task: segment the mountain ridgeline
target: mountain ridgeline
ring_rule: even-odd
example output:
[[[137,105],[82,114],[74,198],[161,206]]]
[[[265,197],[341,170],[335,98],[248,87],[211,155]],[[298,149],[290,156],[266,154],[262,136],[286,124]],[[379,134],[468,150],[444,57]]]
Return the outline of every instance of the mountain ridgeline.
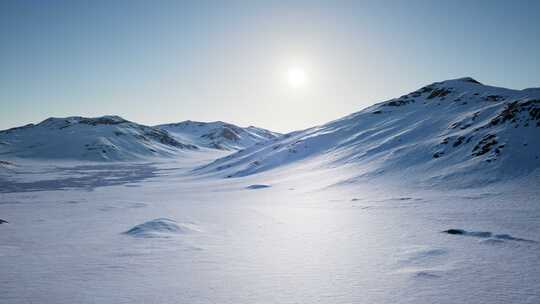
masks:
[[[223,150],[239,150],[247,148],[253,145],[259,144],[268,140],[274,139],[281,135],[281,134],[264,129],[251,126],[244,128],[231,124],[219,121],[215,122],[200,122],[188,120],[184,122],[158,125],[157,128],[167,131],[175,137],[182,141],[187,142],[202,147]]]
[[[540,89],[512,90],[484,85],[471,78],[461,78],[431,84],[403,96],[376,104],[361,111],[323,125],[288,134],[259,146],[254,146],[217,160],[197,170],[203,173],[213,172],[226,177],[239,177],[262,172],[280,167],[303,164],[327,168],[351,166],[357,174],[343,182],[352,182],[366,178],[373,178],[388,173],[398,175],[401,179],[421,176],[425,181],[443,181],[452,179],[467,184],[468,179],[487,182],[526,175],[539,170],[540,162]]]
[[[225,177],[240,177],[291,166],[306,165],[312,168],[353,168],[354,174],[342,182],[353,182],[366,178],[395,175],[402,179],[421,177],[425,181],[443,181],[453,180],[465,183],[470,180],[491,182],[503,178],[515,178],[540,173],[540,88],[514,90],[484,85],[470,77],[432,83],[403,96],[382,102],[327,124],[283,135],[256,127],[243,128],[224,122],[203,122],[189,121],[153,126],[145,126],[124,119],[118,116],[50,118],[40,123],[0,131],[0,158],[4,167],[12,166],[15,158],[88,160],[95,161],[119,161],[138,160],[150,157],[177,157],[185,153],[216,150],[229,151],[229,154],[195,170],[198,174],[210,174]]]
[[[0,131],[0,158],[56,159],[102,161],[120,161],[139,160],[150,157],[176,157],[179,153],[194,152],[210,148],[234,150],[277,136],[276,133],[252,127],[244,128],[222,123],[223,127],[208,128],[206,124],[200,123],[182,132],[169,133],[166,126],[154,127],[138,124],[124,119],[118,116],[105,116],[94,118],[77,117],[57,118],[49,118],[38,124],[31,124],[21,127]],[[180,123],[190,125],[191,123]]]

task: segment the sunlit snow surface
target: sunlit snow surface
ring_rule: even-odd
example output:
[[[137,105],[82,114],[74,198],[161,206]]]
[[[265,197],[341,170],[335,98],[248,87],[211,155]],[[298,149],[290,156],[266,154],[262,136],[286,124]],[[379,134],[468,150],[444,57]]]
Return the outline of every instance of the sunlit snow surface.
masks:
[[[192,174],[192,169],[216,156],[207,154],[175,161],[143,163],[57,163],[21,162],[0,172],[0,218],[9,222],[0,224],[0,303],[416,303],[540,303],[540,192],[536,178],[466,190],[426,189],[387,178],[352,184],[339,184],[355,174],[344,168],[314,170],[301,163],[280,170],[239,178],[222,178]],[[512,238],[475,237],[474,232],[489,232],[493,235],[508,235]],[[139,235],[126,233],[135,227],[145,232]],[[442,233],[450,229],[464,230],[463,234]]]

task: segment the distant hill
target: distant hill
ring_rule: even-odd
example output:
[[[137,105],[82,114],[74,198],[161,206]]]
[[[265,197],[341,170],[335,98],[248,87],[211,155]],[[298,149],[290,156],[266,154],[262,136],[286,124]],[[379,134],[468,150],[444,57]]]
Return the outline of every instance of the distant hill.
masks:
[[[55,118],[49,118],[38,124],[31,124],[21,127],[0,131],[0,158],[9,157],[14,157],[40,159],[59,159],[90,160],[94,161],[113,160],[118,161],[139,159],[143,157],[158,156],[171,156],[181,150],[198,150],[197,146],[179,141],[166,132],[157,128],[141,125],[124,119],[118,116],[105,116],[94,118],[77,117]]]
[[[219,121],[215,122],[182,121],[184,122],[159,125],[155,127],[167,131],[180,141],[203,147],[224,150],[239,150],[277,138],[281,134],[269,131],[264,129],[251,126],[244,128],[231,124]]]

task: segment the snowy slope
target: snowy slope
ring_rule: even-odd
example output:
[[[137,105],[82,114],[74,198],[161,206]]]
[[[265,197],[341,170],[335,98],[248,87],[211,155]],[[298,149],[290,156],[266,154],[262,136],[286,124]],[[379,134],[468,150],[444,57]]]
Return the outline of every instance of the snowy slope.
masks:
[[[309,191],[329,174],[306,176],[285,168],[239,178],[224,179],[211,176],[194,176],[188,173],[206,152],[223,152],[209,150],[150,164],[111,163],[59,166],[45,162],[25,168],[23,163],[15,174],[0,175],[0,219],[7,221],[0,226],[0,262],[2,273],[0,284],[0,303],[18,304],[37,303],[71,304],[76,303],[190,303],[199,304],[222,303],[310,303],[453,304],[457,303],[522,304],[540,303],[540,210],[538,185],[506,182],[480,188],[445,191],[404,186],[394,187],[382,181],[358,183],[316,191]],[[286,172],[286,179],[271,177],[278,172]],[[247,186],[268,184],[262,188]]]
[[[521,304],[540,303],[540,228],[539,179],[529,178],[538,173],[538,89],[518,91],[482,86],[467,78],[434,84],[400,98],[390,100],[322,126],[285,135],[200,167],[231,151],[207,149],[149,162],[96,163],[11,159],[11,155],[27,154],[31,157],[55,153],[52,157],[79,157],[85,141],[103,137],[117,145],[119,157],[131,151],[135,156],[176,154],[184,148],[166,144],[153,135],[155,129],[127,122],[117,117],[54,119],[40,125],[0,132],[0,267],[0,303],[282,303],[382,303],[449,304],[460,303]],[[407,182],[410,175],[412,180],[443,181],[452,184],[481,179],[498,179],[502,182],[450,190]],[[157,152],[148,154],[146,143]],[[136,141],[142,133],[148,141]],[[40,143],[35,147],[25,146],[31,142]],[[193,174],[195,167],[204,174]],[[240,178],[218,178],[229,175]]]
[[[404,96],[380,103],[353,114],[317,127],[291,133],[261,146],[255,146],[220,159],[199,169],[200,172],[215,172],[228,177],[246,176],[301,161],[327,167],[352,166],[357,174],[344,182],[352,182],[363,177],[374,177],[389,173],[405,178],[413,175],[415,179],[433,182],[453,180],[459,184],[467,185],[470,181],[487,182],[529,174],[540,168],[540,89],[512,90],[484,85],[471,78],[460,78],[431,84]]]
[[[0,158],[7,158],[66,159],[99,161],[108,160],[131,160],[151,156],[170,156],[182,150],[196,150],[196,146],[183,143],[173,138],[165,131],[155,128],[134,123],[117,116],[104,116],[95,118],[74,117],[60,118],[49,118],[38,124],[32,124],[21,127],[0,131]]]
[[[202,147],[224,150],[240,150],[265,141],[278,137],[280,134],[252,126],[244,128],[231,124],[219,121],[213,122],[200,122],[187,120],[183,122],[160,125],[156,127],[167,131],[183,142],[187,142]]]

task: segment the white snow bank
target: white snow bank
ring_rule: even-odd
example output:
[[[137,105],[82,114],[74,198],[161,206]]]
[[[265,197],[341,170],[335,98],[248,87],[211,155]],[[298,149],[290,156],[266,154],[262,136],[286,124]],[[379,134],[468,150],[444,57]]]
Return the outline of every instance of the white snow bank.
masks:
[[[169,237],[176,234],[185,234],[194,232],[198,231],[195,225],[190,223],[179,223],[173,220],[165,218],[158,218],[135,226],[124,233],[131,236],[136,237],[148,238],[155,237]]]

